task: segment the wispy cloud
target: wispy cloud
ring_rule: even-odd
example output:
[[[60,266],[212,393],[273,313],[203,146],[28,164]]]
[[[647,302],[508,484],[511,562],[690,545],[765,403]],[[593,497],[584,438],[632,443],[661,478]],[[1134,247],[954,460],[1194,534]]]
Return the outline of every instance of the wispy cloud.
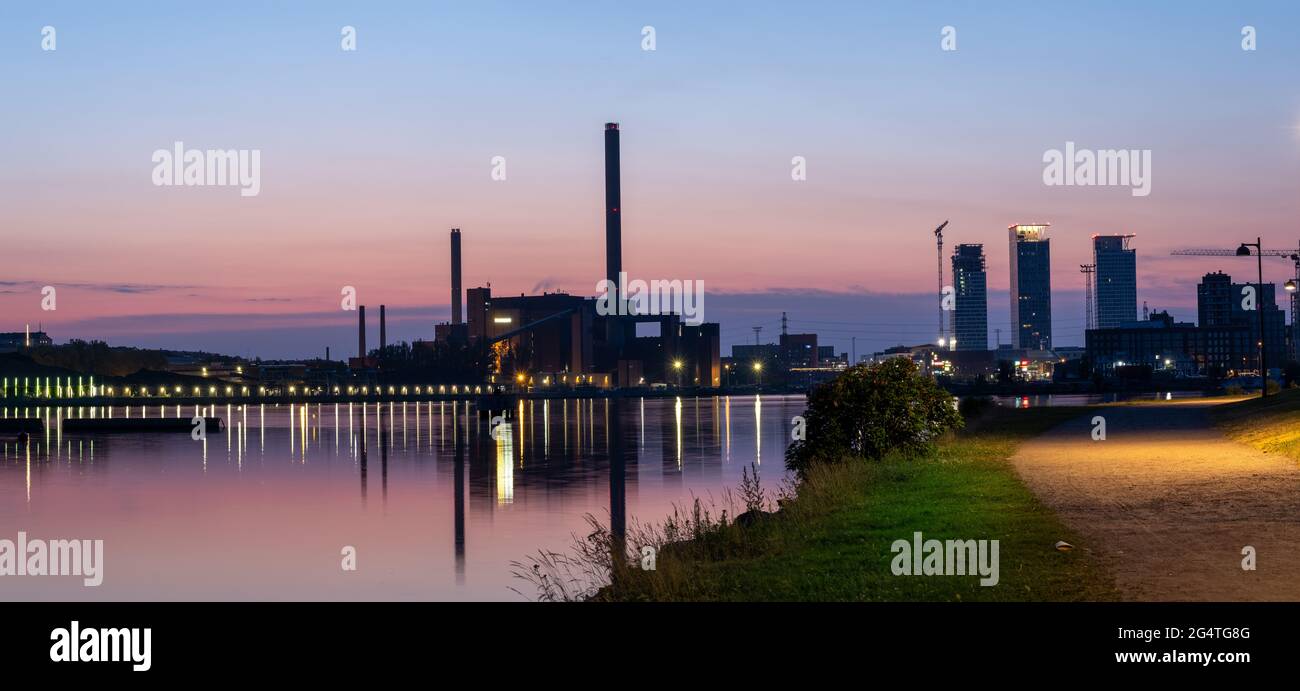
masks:
[[[0,286],[7,286],[9,290],[0,291],[8,293],[19,293],[24,291],[14,289],[40,290],[44,286],[49,285],[61,288],[69,288],[100,292],[108,292],[120,294],[143,294],[154,293],[172,290],[192,290],[202,287],[194,285],[180,285],[102,282],[77,282],[20,280],[18,281],[0,281]]]

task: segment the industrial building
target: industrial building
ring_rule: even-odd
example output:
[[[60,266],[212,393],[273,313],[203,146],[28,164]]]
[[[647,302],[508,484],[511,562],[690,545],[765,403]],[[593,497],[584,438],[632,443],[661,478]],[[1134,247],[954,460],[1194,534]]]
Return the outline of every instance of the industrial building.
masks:
[[[46,332],[38,330],[34,332],[29,331],[19,332],[0,332],[0,353],[17,352],[25,348],[47,346],[53,345],[53,341]]]
[[[719,325],[715,323],[685,324],[680,314],[626,314],[624,309],[608,315],[599,314],[597,298],[577,296],[561,292],[512,296],[493,295],[490,285],[471,288],[464,292],[466,313],[463,324],[460,312],[462,269],[461,230],[451,231],[452,321],[435,326],[435,339],[490,346],[498,375],[529,386],[587,385],[605,387],[631,387],[663,383],[716,388],[722,384]],[[626,297],[616,294],[622,265],[621,238],[620,130],[617,123],[606,123],[604,130],[605,162],[605,263],[603,275],[615,287],[610,296],[614,305]]]

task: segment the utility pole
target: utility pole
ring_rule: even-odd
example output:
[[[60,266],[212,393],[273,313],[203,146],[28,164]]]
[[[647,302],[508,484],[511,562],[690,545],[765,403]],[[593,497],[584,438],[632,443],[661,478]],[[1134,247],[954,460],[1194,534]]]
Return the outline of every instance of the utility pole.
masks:
[[[1080,271],[1084,274],[1085,282],[1085,330],[1097,329],[1095,321],[1094,294],[1094,276],[1096,268],[1096,264],[1081,264]]]
[[[763,327],[761,326],[755,326],[750,328],[754,331],[755,337],[755,345],[758,346],[760,345],[760,333]]]

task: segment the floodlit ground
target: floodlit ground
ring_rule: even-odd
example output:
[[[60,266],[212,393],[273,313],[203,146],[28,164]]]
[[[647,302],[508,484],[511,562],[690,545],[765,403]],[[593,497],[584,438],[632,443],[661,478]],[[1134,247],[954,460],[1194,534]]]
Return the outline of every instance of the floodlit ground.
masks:
[[[1227,411],[1238,425],[1238,438],[1257,428],[1260,416],[1239,409],[1250,404],[1212,402],[1100,407],[1023,444],[1011,459],[1026,484],[1075,531],[1110,570],[1123,597],[1135,600],[1300,600],[1300,464],[1286,453],[1268,453],[1229,438],[1215,424]],[[1271,434],[1280,439],[1299,430],[1293,424],[1288,427],[1289,406]],[[1243,547],[1255,547],[1257,571],[1242,570]],[[1095,441],[1092,435],[1094,416],[1105,417],[1106,440]]]

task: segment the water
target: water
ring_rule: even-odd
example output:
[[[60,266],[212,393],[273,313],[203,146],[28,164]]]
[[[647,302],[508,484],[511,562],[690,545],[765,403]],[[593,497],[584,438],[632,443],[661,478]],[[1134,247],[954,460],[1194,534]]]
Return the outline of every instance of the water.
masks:
[[[790,419],[805,409],[802,396],[523,401],[494,439],[490,422],[464,403],[385,403],[291,406],[215,407],[228,426],[198,442],[186,434],[59,434],[58,417],[92,415],[89,410],[40,409],[49,430],[20,445],[11,437],[0,445],[0,538],[15,541],[20,530],[31,539],[104,539],[104,584],[90,588],[74,577],[0,576],[0,600],[520,600],[511,585],[531,594],[530,586],[512,577],[509,564],[541,549],[567,550],[575,533],[585,533],[584,513],[609,521],[613,496],[616,519],[656,521],[694,496],[720,499],[722,489],[737,486],[743,469],[757,463],[765,486],[774,490],[784,474],[783,453],[790,437]],[[114,407],[111,417],[193,417],[194,407]],[[342,570],[343,548],[356,548],[356,571]],[[463,461],[458,464],[454,428],[461,419]],[[621,465],[609,451],[621,443]]]
[[[1096,394],[1053,394],[1002,396],[993,396],[994,400],[1000,405],[1019,408],[1063,406],[1078,406],[1127,401],[1154,400],[1173,400],[1205,397],[1206,391],[1173,391],[1171,392],[1145,393],[1127,393],[1119,392]]]

